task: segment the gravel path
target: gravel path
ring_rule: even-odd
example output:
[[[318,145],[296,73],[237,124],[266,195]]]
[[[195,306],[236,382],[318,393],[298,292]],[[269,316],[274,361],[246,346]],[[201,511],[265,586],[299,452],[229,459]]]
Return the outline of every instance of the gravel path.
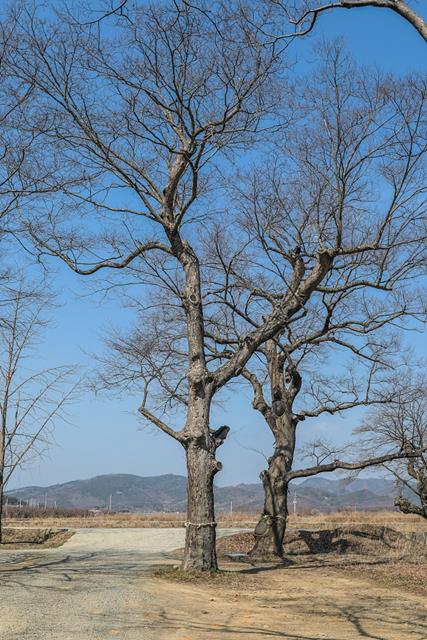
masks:
[[[144,612],[150,609],[150,597],[144,590],[144,573],[154,565],[174,561],[173,550],[184,545],[184,529],[81,529],[66,543],[60,548],[35,551],[2,551],[0,557],[0,640],[106,640],[112,638],[123,640],[148,640],[153,637],[144,626]]]

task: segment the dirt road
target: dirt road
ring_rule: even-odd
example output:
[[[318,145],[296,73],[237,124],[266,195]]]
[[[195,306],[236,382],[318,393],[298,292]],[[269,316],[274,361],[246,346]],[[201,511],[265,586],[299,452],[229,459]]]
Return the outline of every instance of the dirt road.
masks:
[[[145,572],[154,564],[173,561],[170,551],[183,545],[184,533],[183,529],[84,529],[79,531],[61,548],[28,552],[24,551],[2,551],[0,557],[0,640],[97,640],[113,638],[124,640],[144,640],[155,636],[146,630],[144,612],[150,608],[150,595],[144,590]]]
[[[171,582],[148,575],[147,570],[153,565],[176,562],[172,550],[183,545],[184,531],[179,529],[86,529],[79,532],[61,548],[33,552],[17,551],[0,553],[0,640],[7,640],[198,640],[252,640],[282,638],[289,640],[422,640],[427,638],[427,613],[425,600],[416,594],[377,585],[370,580],[346,574],[332,563],[326,566],[316,559],[284,568],[266,568],[236,567],[237,572],[213,582],[189,583]]]

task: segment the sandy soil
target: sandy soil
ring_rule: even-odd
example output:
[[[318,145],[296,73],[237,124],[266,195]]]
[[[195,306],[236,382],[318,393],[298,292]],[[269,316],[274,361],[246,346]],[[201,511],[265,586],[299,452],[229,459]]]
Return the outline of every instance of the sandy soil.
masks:
[[[404,590],[379,585],[365,577],[357,577],[346,572],[342,566],[323,566],[323,558],[283,568],[275,565],[260,568],[234,567],[237,572],[230,580],[191,584],[156,579],[147,585],[151,598],[152,606],[146,617],[146,624],[160,640],[208,640],[285,638],[289,640],[349,640],[369,638],[373,640],[421,640],[427,637],[427,613],[425,597]]]

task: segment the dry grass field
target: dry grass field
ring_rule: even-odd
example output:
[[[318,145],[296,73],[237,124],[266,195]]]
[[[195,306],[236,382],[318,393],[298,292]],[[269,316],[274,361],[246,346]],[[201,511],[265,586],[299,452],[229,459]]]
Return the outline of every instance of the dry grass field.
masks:
[[[328,514],[319,513],[315,514],[291,515],[289,519],[289,527],[297,529],[302,528],[311,528],[328,529],[336,527],[352,527],[360,525],[370,525],[383,526],[400,531],[412,531],[427,532],[427,521],[415,515],[405,515],[397,511],[380,511],[376,512],[360,511],[342,511]]]
[[[354,574],[372,578],[388,586],[398,586],[427,596],[427,544],[406,538],[405,532],[375,524],[340,526],[321,531],[290,531],[286,534],[284,548],[286,562],[292,565],[316,561],[325,567],[330,566],[332,561],[335,567]],[[231,558],[227,554],[248,553],[253,546],[254,538],[253,533],[242,533],[222,538],[218,543],[219,556],[225,560]],[[249,557],[246,562],[252,562]]]
[[[139,528],[182,527],[185,522],[185,513],[103,513],[85,516],[47,516],[43,515],[39,516],[35,513],[34,517],[21,518],[16,517],[5,519],[5,526],[17,528],[111,528]],[[343,511],[327,514],[322,513],[289,515],[289,528],[294,529],[306,528],[311,529],[329,529],[337,527],[353,527],[357,525],[370,525],[385,526],[400,531],[409,531],[427,532],[427,521],[417,516],[406,515],[392,511],[371,512],[357,511]],[[255,514],[237,512],[233,514],[218,514],[218,527],[223,528],[253,528],[258,520]]]

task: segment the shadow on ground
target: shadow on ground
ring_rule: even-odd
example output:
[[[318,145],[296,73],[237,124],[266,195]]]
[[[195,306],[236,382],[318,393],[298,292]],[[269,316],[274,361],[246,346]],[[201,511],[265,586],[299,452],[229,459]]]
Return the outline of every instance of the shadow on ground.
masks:
[[[203,583],[182,583],[153,577],[153,567],[177,564],[176,552],[151,553],[146,551],[139,553],[134,549],[108,548],[96,551],[70,549],[65,548],[52,550],[10,553],[0,558],[0,585],[3,609],[8,614],[13,606],[19,623],[26,614],[25,630],[7,635],[10,640],[24,638],[78,640],[90,637],[126,640],[223,640],[283,638],[287,640],[427,640],[427,613],[422,597],[397,589],[380,587],[368,579],[355,577],[345,571],[340,554],[287,559],[285,563],[253,565],[226,565],[235,577],[233,581],[222,580]],[[45,599],[56,613],[47,623],[53,626],[51,632],[47,631],[40,604]],[[385,565],[388,559],[359,557],[354,559],[354,564]],[[65,635],[59,635],[65,623],[67,631]],[[90,635],[94,629],[98,635]]]

